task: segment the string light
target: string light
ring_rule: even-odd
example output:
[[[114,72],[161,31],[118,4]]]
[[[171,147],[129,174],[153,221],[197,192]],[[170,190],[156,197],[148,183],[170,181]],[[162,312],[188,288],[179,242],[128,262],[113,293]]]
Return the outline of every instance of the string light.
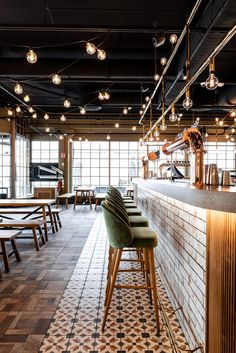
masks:
[[[167,62],[167,58],[166,57],[162,57],[160,60],[161,65],[164,66],[165,66]]]
[[[86,50],[89,55],[93,55],[96,51],[96,47],[93,43],[89,42],[87,42],[86,45]]]
[[[229,134],[226,134],[225,137],[227,139],[229,139],[230,135],[229,137]]]
[[[34,119],[37,119],[37,113],[35,111],[32,115],[33,120]]]
[[[110,140],[111,138],[109,133],[106,137],[107,140]]]
[[[45,132],[49,133],[50,132],[50,128],[48,126],[45,130]]]
[[[132,131],[136,131],[137,129],[137,127],[136,126],[132,126]]]
[[[59,137],[60,140],[63,140],[65,138],[63,137],[65,136],[61,135]]]
[[[219,123],[220,126],[223,126],[224,125],[224,121],[222,120],[220,120]]]
[[[142,116],[143,112],[142,108],[139,112],[140,116],[141,114]]]
[[[154,80],[157,81],[159,81],[160,77],[160,75],[156,73],[154,76]]]
[[[105,100],[111,99],[110,98],[110,94],[107,92],[104,93]]]
[[[82,137],[79,137],[79,141],[82,141]]]
[[[29,106],[28,111],[31,113],[35,112],[34,111],[33,107],[31,106]]]
[[[170,39],[170,43],[173,44],[175,44],[177,42],[178,38],[176,34],[172,34],[169,39]]]
[[[106,59],[106,52],[105,51],[101,49],[97,49],[97,57],[99,60],[103,60]]]
[[[64,114],[62,114],[60,118],[61,121],[64,122],[66,121],[66,118]]]
[[[145,109],[146,108],[146,104],[142,104],[142,108]]]
[[[19,106],[16,107],[16,112],[19,113],[21,112],[21,107]]]
[[[36,63],[37,61],[37,54],[32,50],[34,49],[30,49],[27,54],[26,57],[28,62],[32,64]]]
[[[205,136],[207,138],[209,136],[207,132],[206,131]]]
[[[107,92],[99,92],[98,96],[99,100],[105,100],[103,99],[108,100],[110,98],[110,94]]]
[[[81,107],[80,110],[80,114],[85,115],[86,113],[86,109],[83,107]]]
[[[8,108],[7,113],[9,116],[13,116],[13,112],[11,108]]]
[[[27,93],[23,98],[24,102],[28,103],[30,101],[30,97]]]
[[[232,128],[231,131],[231,133],[235,133],[235,128]]]
[[[119,128],[119,123],[117,121],[115,124],[115,128]]]
[[[65,108],[69,108],[71,105],[70,101],[66,98],[64,101],[64,103],[63,103]]]
[[[57,74],[53,74],[52,77],[52,81],[55,85],[59,85],[61,82],[61,77]]]
[[[235,117],[236,115],[236,111],[234,110],[230,113],[230,117]]]
[[[128,109],[125,107],[123,110],[123,114],[126,115],[128,114]]]
[[[44,115],[44,119],[47,120],[49,120],[49,116],[46,112]]]
[[[22,94],[23,92],[23,87],[18,83],[17,83],[14,88],[15,93],[18,94]]]
[[[85,140],[86,144],[88,142],[88,138],[85,138],[84,142]]]
[[[150,97],[148,96],[147,97],[146,95],[145,100],[147,103],[150,99]]]

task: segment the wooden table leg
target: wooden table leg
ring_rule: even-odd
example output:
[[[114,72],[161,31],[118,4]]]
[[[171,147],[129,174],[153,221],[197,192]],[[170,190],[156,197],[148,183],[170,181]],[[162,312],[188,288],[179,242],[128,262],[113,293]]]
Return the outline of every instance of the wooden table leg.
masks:
[[[68,198],[66,198],[66,207],[68,210]]]
[[[91,210],[92,208],[91,195],[89,190],[88,195],[90,207]]]
[[[44,233],[46,242],[48,241],[48,237],[47,226],[46,213],[45,206],[42,206],[43,219],[45,220],[44,227]],[[36,247],[37,249],[37,246]]]
[[[5,269],[5,272],[9,272],[9,264],[7,252],[6,248],[5,241],[1,241],[2,252]]]
[[[48,204],[48,211],[51,225],[53,233],[55,233],[55,229],[53,219],[51,208],[50,204],[49,206]]]
[[[77,200],[77,196],[78,192],[76,190],[74,201],[74,211],[76,206]]]
[[[40,251],[40,249],[38,239],[36,232],[35,226],[33,229],[32,227],[33,236],[35,244],[36,251]]]
[[[56,207],[57,209],[59,205],[59,198],[57,198]]]
[[[98,198],[96,198],[95,201],[95,211],[96,211],[98,204]]]
[[[12,248],[15,254],[15,256],[17,260],[17,261],[21,261],[21,257],[19,252],[16,246],[15,239],[11,239]]]

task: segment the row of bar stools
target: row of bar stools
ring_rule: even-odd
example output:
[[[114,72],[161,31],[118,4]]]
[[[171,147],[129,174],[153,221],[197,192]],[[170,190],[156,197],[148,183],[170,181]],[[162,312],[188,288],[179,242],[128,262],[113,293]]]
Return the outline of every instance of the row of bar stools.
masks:
[[[159,331],[159,319],[157,294],[155,274],[154,255],[153,249],[157,244],[157,236],[155,232],[148,227],[147,228],[148,222],[141,216],[137,216],[136,223],[131,228],[130,217],[126,212],[131,208],[126,208],[124,202],[122,205],[122,196],[113,188],[109,188],[107,197],[102,204],[103,211],[110,247],[109,254],[108,277],[106,290],[105,309],[102,329],[104,330],[110,306],[112,295],[115,288],[146,289],[153,300],[154,309],[157,327],[157,331]],[[145,273],[146,285],[124,285],[116,283],[117,275],[120,272],[138,272],[136,271]],[[140,268],[119,269],[121,261],[135,261],[140,263]],[[138,255],[137,259],[129,259],[129,260],[122,258],[122,254],[126,251],[135,251]]]
[[[9,266],[9,262],[8,258],[14,253],[17,260],[17,261],[21,261],[21,258],[18,250],[16,246],[15,239],[21,232],[16,230],[0,230],[0,240],[2,251],[0,253],[3,257],[3,259],[6,273],[7,271],[8,273],[10,268]],[[12,246],[12,251],[10,252],[7,251],[6,244],[4,244],[8,241],[10,241]]]

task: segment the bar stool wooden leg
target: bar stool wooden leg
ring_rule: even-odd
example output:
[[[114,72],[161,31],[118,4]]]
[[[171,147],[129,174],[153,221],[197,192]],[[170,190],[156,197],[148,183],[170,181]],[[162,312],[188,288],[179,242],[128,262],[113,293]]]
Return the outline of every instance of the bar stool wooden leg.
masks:
[[[13,251],[17,260],[17,261],[21,261],[21,257],[19,252],[16,246],[15,239],[11,239],[11,243]]]
[[[149,261],[148,257],[148,253],[146,248],[143,249],[144,262],[144,266],[145,272],[144,272],[146,280],[146,282],[147,286],[151,286],[150,277]],[[150,300],[150,304],[152,305],[152,292],[150,288],[148,291]]]
[[[105,310],[103,320],[102,327],[102,331],[104,331],[108,314],[110,306],[111,300],[115,285],[117,275],[119,267],[120,261],[122,254],[122,249],[114,249],[114,266],[113,270],[111,274],[111,279],[109,291],[107,297]]]
[[[58,225],[59,223],[59,227],[62,228],[62,225],[59,214],[58,213],[56,214]]]
[[[5,272],[9,272],[9,264],[7,252],[6,248],[5,241],[1,241],[2,252],[5,269]]]
[[[74,199],[74,211],[76,206],[77,200],[77,196],[78,192],[76,191]]]
[[[154,257],[154,253],[152,248],[147,248],[147,252],[149,263],[150,276],[152,289],[153,299],[154,308],[157,327],[158,332],[160,331],[159,316],[158,302],[156,284],[155,266]]]

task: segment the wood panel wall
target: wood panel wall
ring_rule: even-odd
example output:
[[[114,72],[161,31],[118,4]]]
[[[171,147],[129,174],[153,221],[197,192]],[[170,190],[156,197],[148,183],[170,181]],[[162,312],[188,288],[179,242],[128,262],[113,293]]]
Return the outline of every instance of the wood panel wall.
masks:
[[[207,216],[207,310],[206,333],[206,353],[236,353],[236,214],[209,210]]]

